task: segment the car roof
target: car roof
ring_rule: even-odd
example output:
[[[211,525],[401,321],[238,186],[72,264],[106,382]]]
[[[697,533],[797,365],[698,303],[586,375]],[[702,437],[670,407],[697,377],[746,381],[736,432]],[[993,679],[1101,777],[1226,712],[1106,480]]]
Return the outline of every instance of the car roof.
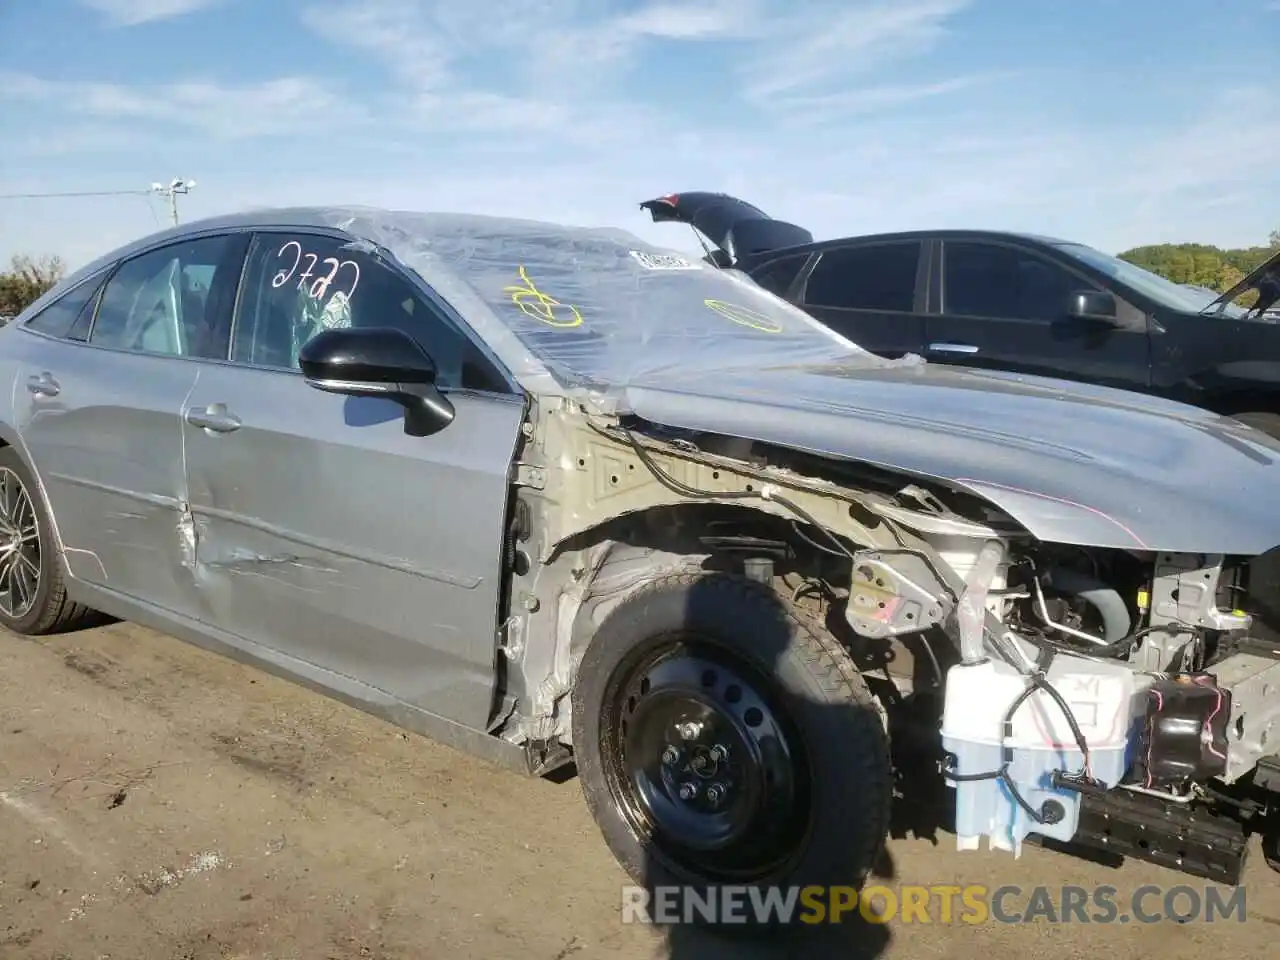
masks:
[[[1027,232],[974,229],[948,228],[849,235],[817,241],[812,243],[771,250],[752,259],[759,261],[774,258],[779,255],[815,251],[851,243],[869,243],[907,240],[960,239],[1008,241],[1055,246],[1072,244],[1076,241]]]
[[[539,395],[581,390],[616,404],[629,388],[667,371],[674,380],[696,382],[741,367],[755,368],[772,363],[815,364],[838,362],[876,363],[870,356],[796,308],[763,291],[751,281],[615,228],[592,228],[505,217],[437,212],[396,211],[367,207],[292,207],[250,211],[192,222],[146,237],[106,255],[80,271],[96,272],[117,261],[172,242],[232,230],[277,229],[337,233],[355,249],[385,254],[413,273],[483,341],[523,387]],[[60,289],[80,281],[68,277]]]

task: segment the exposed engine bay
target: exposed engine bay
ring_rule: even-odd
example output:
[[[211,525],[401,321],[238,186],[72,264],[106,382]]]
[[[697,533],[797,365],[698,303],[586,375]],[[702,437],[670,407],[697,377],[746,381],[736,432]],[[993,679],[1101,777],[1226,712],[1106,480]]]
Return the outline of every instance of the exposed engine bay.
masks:
[[[1274,813],[1280,782],[1280,647],[1250,639],[1251,616],[1243,610],[1248,566],[1217,556],[1133,552],[1047,544],[1012,536],[982,538],[919,531],[949,570],[939,570],[916,554],[856,550],[845,618],[861,639],[912,638],[929,661],[931,676],[915,670],[912,693],[940,689],[944,777],[955,789],[957,846],[975,850],[985,836],[990,847],[1018,853],[1027,836],[1084,844],[1223,882],[1236,883],[1243,867],[1248,823]],[[923,500],[940,508],[936,495]],[[942,660],[958,649],[957,661]]]
[[[1080,845],[1146,860],[1220,882],[1237,883],[1251,832],[1276,841],[1280,793],[1280,646],[1250,637],[1247,562],[1230,557],[1122,550],[1040,542],[994,506],[959,491],[859,464],[726,438],[667,431],[646,423],[622,432],[638,460],[623,467],[612,453],[606,482],[617,485],[626,473],[655,478],[681,507],[636,512],[611,520],[608,535],[616,541],[667,543],[687,535],[710,562],[769,583],[822,619],[849,650],[883,707],[897,767],[929,770],[954,789],[956,838],[960,850],[988,846],[1018,854],[1028,838]],[[781,487],[731,487],[715,463],[853,497],[845,515],[878,532],[875,547],[798,505],[806,501]],[[574,577],[589,569],[606,547],[579,547]],[[772,518],[744,508],[751,496],[768,501]],[[720,481],[720,492],[689,482],[696,476]],[[703,461],[705,472],[680,471],[681,460]],[[569,455],[589,472],[591,456]],[[531,620],[508,624],[536,633]]]

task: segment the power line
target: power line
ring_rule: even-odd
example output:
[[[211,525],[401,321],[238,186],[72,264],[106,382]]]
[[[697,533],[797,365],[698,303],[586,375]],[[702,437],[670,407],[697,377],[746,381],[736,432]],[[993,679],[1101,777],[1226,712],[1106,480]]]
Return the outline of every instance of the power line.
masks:
[[[135,190],[92,191],[58,192],[11,194],[0,194],[0,200],[64,198],[140,195],[147,195],[153,192],[152,190]]]
[[[168,200],[172,221],[175,226],[179,223],[177,196],[188,194],[196,185],[195,181],[175,177],[167,184],[153,183],[149,189],[86,191],[40,192],[26,193],[0,194],[0,200],[106,197],[117,196],[147,196],[158,195]]]

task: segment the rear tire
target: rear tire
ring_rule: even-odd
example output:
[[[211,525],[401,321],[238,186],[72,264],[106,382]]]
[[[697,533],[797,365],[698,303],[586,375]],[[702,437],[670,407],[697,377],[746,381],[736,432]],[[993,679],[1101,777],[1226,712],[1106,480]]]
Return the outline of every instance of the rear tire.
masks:
[[[97,616],[94,611],[69,599],[66,592],[64,568],[56,545],[52,522],[31,471],[12,447],[0,448],[0,624],[13,632],[26,635],[39,635],[69,630],[92,624]]]
[[[892,783],[887,738],[880,714],[849,654],[826,630],[803,619],[773,590],[756,582],[720,573],[670,576],[639,590],[610,613],[583,654],[572,696],[575,756],[586,801],[612,852],[634,881],[648,890],[651,921],[664,923],[658,888],[693,888],[697,901],[675,899],[674,919],[713,924],[722,932],[775,932],[814,923],[812,905],[800,900],[789,917],[752,915],[750,897],[737,894],[735,919],[707,918],[698,908],[705,902],[721,907],[724,888],[781,888],[775,896],[812,885],[860,889],[882,852],[888,828]]]

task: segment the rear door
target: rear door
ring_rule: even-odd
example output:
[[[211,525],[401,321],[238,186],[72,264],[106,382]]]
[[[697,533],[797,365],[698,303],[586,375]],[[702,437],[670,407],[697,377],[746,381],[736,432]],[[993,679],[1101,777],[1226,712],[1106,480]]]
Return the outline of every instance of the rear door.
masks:
[[[1075,319],[1067,314],[1072,293],[1102,289],[1094,280],[1031,248],[1009,242],[967,239],[944,239],[940,245],[940,309],[927,320],[927,360],[1057,377],[1131,389],[1145,389],[1150,383],[1148,322],[1145,313],[1117,296],[1118,325]]]
[[[186,507],[181,410],[197,376],[197,358],[223,355],[246,236],[220,235],[185,240],[147,251],[122,262],[100,290],[87,286],[30,320],[29,335],[10,339],[22,365],[17,403],[19,432],[45,488],[72,576],[169,611],[189,615],[195,605],[190,553],[195,536]]]
[[[487,722],[494,682],[509,473],[524,413],[523,397],[457,318],[416,279],[338,236],[304,232],[258,233],[249,252],[229,363],[205,365],[185,405],[183,427],[204,619],[294,662],[312,665],[329,687],[358,682],[394,698],[475,728]],[[401,407],[387,399],[326,394],[307,385],[297,367],[298,350],[314,333],[333,326],[395,326],[410,334],[435,358],[440,385],[456,408],[455,422],[434,436],[407,436]]]
[[[923,314],[927,289],[927,259],[922,255],[923,243],[917,239],[843,245],[824,249],[804,280],[798,299],[803,309],[834,330],[869,351],[891,359],[922,351],[925,327]]]

